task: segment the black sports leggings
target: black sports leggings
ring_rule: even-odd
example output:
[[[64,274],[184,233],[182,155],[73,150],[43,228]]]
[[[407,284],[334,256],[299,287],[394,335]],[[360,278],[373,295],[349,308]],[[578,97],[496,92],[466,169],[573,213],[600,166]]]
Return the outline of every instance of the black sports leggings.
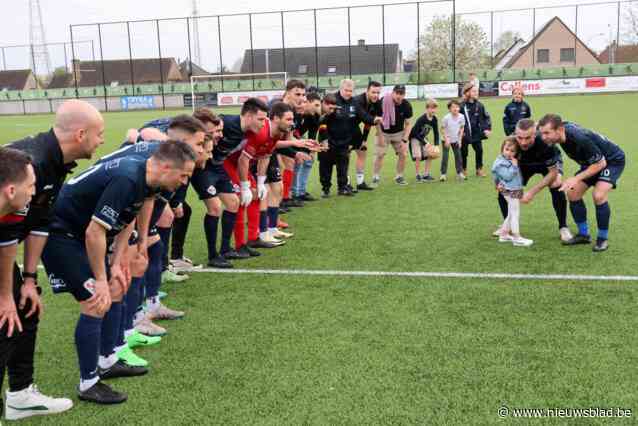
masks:
[[[471,145],[475,153],[476,163],[476,169],[483,169],[483,152],[482,141],[480,140],[478,141],[472,141]],[[469,153],[469,143],[463,143],[461,148],[463,169],[467,170],[468,157]]]

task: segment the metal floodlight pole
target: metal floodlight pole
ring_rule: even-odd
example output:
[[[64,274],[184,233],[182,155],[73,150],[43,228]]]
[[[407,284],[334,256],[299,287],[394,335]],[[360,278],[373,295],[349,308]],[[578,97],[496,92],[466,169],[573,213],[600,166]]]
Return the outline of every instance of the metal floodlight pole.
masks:
[[[574,56],[573,63],[574,61],[574,66],[577,66],[577,51],[578,45],[577,47],[578,29],[578,6],[575,6],[575,22],[574,43]]]
[[[99,47],[101,67],[102,81],[103,91],[103,95],[105,111],[109,112],[108,111],[108,103],[106,85],[105,71],[104,67],[103,48],[102,38],[101,31],[101,24],[98,24],[97,29],[98,27],[98,35]]]
[[[319,70],[318,49],[317,24],[317,10],[313,8],[314,29],[314,33],[315,53],[315,70],[316,82],[316,86],[319,87]]]
[[[72,54],[72,69],[74,84],[74,86],[76,98],[79,98],[78,84],[77,77],[77,68],[75,65],[76,62],[75,49],[73,34],[73,25],[70,25],[70,38]]]
[[[223,60],[222,49],[221,28],[221,19],[218,15],[217,19],[218,29],[218,41],[219,53],[220,65],[221,83],[221,87],[222,93],[224,90],[224,71]]]
[[[352,54],[351,47],[352,43],[351,40],[351,15],[350,17],[351,8],[347,6],[347,19],[348,41],[348,54],[349,74],[349,78],[352,79]]]
[[[130,27],[129,22],[126,23],[127,33],[128,42],[129,56],[129,64],[130,70],[131,84],[133,92],[134,95],[135,91],[134,70],[133,64],[132,47],[131,40]]]
[[[382,68],[383,83],[385,86],[386,82],[386,60],[385,37],[385,6],[381,4],[381,9],[382,31],[382,61],[383,59]]]
[[[6,62],[5,48],[3,46],[2,49],[2,54],[3,66],[3,70],[5,70],[7,69]]]
[[[32,43],[30,46],[31,51],[33,72],[33,73],[37,80],[36,60],[35,59],[34,45]]]
[[[490,12],[490,41],[491,39],[490,46],[490,63],[492,69],[494,66],[494,12]]]
[[[93,39],[89,40],[91,41],[92,59],[92,61],[95,61],[96,59],[95,52],[95,48]]]
[[[190,18],[187,17],[186,20],[187,33],[188,53],[188,74],[189,80],[191,76],[192,78],[192,55],[191,46],[190,25]],[[194,17],[194,19],[199,19],[196,17]],[[201,57],[200,60],[201,62]]]
[[[614,46],[614,63],[616,62],[617,58],[617,51],[620,41],[620,26],[621,4],[620,0],[617,4],[617,27],[616,42]]]
[[[68,69],[68,60],[66,48],[66,43],[63,44],[64,61],[65,65],[65,69]]]
[[[162,62],[161,43],[160,33],[159,20],[156,20],[157,39],[158,45],[159,67],[161,86],[160,90],[162,99],[162,109],[165,110],[166,108],[165,104],[164,85],[163,66]]]
[[[452,0],[452,23],[451,27],[452,33],[452,38],[451,43],[452,49],[452,82],[456,82],[456,0]]]
[[[251,12],[248,14],[249,26],[249,30],[250,50],[251,70],[251,74],[253,74],[252,79],[252,89],[254,92],[255,88],[255,84],[254,73],[255,73],[254,66],[254,56],[253,37],[252,16]]]
[[[536,65],[536,57],[537,53],[535,47],[536,27],[535,28],[536,16],[536,10],[534,7],[532,10],[532,16],[533,32],[533,36],[532,41],[533,39],[532,46],[532,66],[535,67]]]
[[[282,53],[282,60],[283,72],[286,73],[287,64],[286,61],[286,50],[285,45],[284,24],[284,13],[282,10],[280,13],[281,31]],[[283,83],[286,84],[286,82]]]
[[[420,36],[420,3],[417,2],[416,5],[417,13],[416,11],[417,25],[417,84],[421,84],[421,59]]]

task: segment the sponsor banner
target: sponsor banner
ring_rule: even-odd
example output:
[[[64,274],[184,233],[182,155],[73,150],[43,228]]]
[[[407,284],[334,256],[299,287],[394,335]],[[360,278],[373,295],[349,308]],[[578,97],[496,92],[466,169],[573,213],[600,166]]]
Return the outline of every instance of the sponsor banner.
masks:
[[[624,76],[612,77],[597,77],[570,79],[532,80],[510,81],[501,81],[499,84],[499,96],[511,96],[513,87],[522,87],[526,95],[562,94],[563,93],[594,93],[609,92],[638,91],[638,76]]]
[[[208,107],[213,106],[217,106],[217,93],[195,93],[195,106],[204,106]],[[192,107],[193,105],[192,97],[191,93],[185,93],[183,96],[184,103],[184,107]]]
[[[431,84],[423,85],[419,86],[419,98],[457,98],[459,89],[457,83],[449,83],[445,84]]]
[[[271,101],[274,98],[282,98],[284,91],[282,90],[274,90],[272,91],[261,91],[239,92],[222,92],[217,94],[217,102],[218,106],[235,106],[242,105],[247,98],[256,97],[267,103]]]
[[[499,81],[480,81],[479,86],[479,97],[491,97],[499,95]]]
[[[419,89],[417,85],[405,85],[406,91],[406,99],[418,99],[419,95]],[[383,86],[382,90],[381,91],[381,96],[384,96],[392,93],[394,86],[394,85],[390,86]]]
[[[121,107],[123,111],[138,109],[155,109],[154,96],[121,96],[120,101]]]

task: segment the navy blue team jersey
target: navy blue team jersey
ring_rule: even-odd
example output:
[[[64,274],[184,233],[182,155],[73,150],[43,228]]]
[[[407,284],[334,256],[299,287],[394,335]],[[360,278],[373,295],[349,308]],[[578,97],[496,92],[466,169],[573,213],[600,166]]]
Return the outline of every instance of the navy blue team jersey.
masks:
[[[575,123],[567,122],[564,125],[566,138],[566,142],[561,145],[566,154],[572,159],[582,166],[588,166],[596,163],[600,161],[604,158],[609,165],[615,162],[624,162],[625,156],[624,152],[616,145],[600,134],[581,127]]]
[[[142,161],[148,160],[160,147],[161,141],[148,141],[132,144],[128,142],[123,143],[120,149],[109,154],[101,158],[96,164],[121,158],[132,157],[137,158]],[[166,204],[170,204],[171,208],[176,208],[179,204],[183,202],[186,196],[188,185],[183,185],[175,192],[163,190],[157,193],[150,224],[151,228],[155,226],[165,208]]]
[[[79,175],[70,180],[63,186],[54,207],[51,231],[66,234],[78,239],[83,239],[86,230],[92,219],[106,228],[108,237],[115,236],[130,223],[134,220],[143,203],[144,199],[154,195],[157,191],[146,184],[146,162],[134,157],[115,159],[94,165]]]
[[[167,133],[169,127],[172,121],[172,117],[165,117],[167,118],[162,118],[154,120],[151,121],[144,124],[139,130],[141,130],[147,128],[153,128],[157,129],[163,133]]]
[[[587,186],[593,186],[600,181],[606,182],[610,184],[615,188],[624,170],[625,164],[625,155],[621,148],[610,141],[604,136],[598,133],[581,127],[574,123],[568,122],[564,124],[566,138],[566,142],[561,145],[567,155],[581,166],[579,173],[585,170],[591,165],[599,162],[605,158],[606,163],[606,167],[597,174],[583,181]]]

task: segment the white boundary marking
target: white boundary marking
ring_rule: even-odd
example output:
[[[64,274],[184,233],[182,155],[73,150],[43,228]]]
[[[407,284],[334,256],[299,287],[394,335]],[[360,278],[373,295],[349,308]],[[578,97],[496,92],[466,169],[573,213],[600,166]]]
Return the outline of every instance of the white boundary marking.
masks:
[[[205,273],[247,274],[292,275],[329,276],[375,277],[398,277],[421,278],[452,278],[499,279],[528,280],[555,281],[615,281],[638,282],[638,276],[624,275],[589,275],[567,274],[527,274],[505,273],[483,273],[461,272],[416,272],[382,271],[341,271],[337,270],[273,269],[226,269],[204,268],[190,270],[189,273]]]

